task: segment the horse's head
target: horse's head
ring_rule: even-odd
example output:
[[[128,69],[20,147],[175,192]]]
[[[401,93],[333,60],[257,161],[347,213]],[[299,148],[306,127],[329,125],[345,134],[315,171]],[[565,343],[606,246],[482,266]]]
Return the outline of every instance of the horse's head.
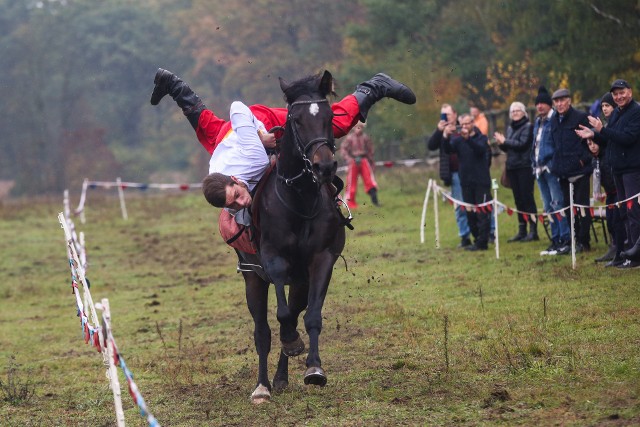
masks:
[[[312,173],[314,181],[321,185],[332,181],[337,169],[337,162],[334,155],[335,151],[335,144],[332,125],[333,113],[327,98],[329,94],[333,93],[333,79],[330,72],[326,71],[321,75],[310,76],[289,84],[280,77],[280,85],[288,106],[288,114],[285,139],[282,144],[291,143],[289,147],[282,146],[283,152],[287,150],[295,157],[299,159],[299,164],[303,164],[303,171]]]

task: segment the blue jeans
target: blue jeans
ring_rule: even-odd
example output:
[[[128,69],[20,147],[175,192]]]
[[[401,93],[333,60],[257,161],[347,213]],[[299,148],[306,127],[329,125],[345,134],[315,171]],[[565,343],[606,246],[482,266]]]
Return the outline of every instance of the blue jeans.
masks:
[[[469,228],[466,212],[462,211],[461,207],[458,205],[455,209],[455,215],[460,237],[465,237],[469,236],[470,232],[470,226]],[[463,201],[462,189],[458,172],[452,172],[451,189],[451,196],[455,199],[459,201]]]
[[[537,179],[543,202],[545,213],[556,211],[560,209],[564,206],[564,199],[562,189],[558,177],[548,172],[543,172]],[[565,216],[559,220],[554,214],[552,223],[550,220],[551,237],[552,243],[566,242],[570,242],[570,230],[568,220]]]

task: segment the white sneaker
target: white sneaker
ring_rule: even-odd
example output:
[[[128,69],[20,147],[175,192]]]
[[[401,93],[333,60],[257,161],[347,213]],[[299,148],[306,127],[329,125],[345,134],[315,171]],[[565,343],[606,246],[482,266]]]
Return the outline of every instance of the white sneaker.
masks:
[[[540,252],[540,256],[551,255],[556,255],[557,251],[556,246],[553,242],[547,249]]]

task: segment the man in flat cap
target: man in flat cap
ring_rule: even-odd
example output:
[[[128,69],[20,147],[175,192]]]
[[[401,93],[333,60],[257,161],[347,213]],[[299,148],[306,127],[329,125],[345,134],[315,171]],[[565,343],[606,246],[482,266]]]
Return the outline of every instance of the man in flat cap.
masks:
[[[531,161],[543,202],[545,214],[557,211],[565,206],[563,194],[559,179],[551,170],[553,155],[553,143],[551,139],[550,127],[551,119],[555,113],[552,107],[553,103],[551,95],[543,85],[538,90],[538,94],[535,101],[537,115],[533,127],[533,147],[531,151]],[[562,255],[567,254],[571,251],[570,244],[570,230],[567,218],[563,216],[550,221],[551,239],[551,245],[543,251],[539,255]]]
[[[606,147],[606,155],[609,159],[613,173],[619,201],[625,200],[640,193],[640,106],[633,100],[632,89],[628,82],[619,78],[612,83],[610,91],[617,106],[611,115],[606,128],[598,117],[588,117],[589,124],[580,126],[575,132],[580,138],[592,138],[598,145]],[[627,203],[621,203],[619,207],[622,221],[624,222],[627,233],[629,248],[621,254],[622,258],[618,267],[624,269],[640,267],[640,208],[636,199],[631,204],[631,209],[627,209]]]
[[[564,199],[565,207],[570,205],[570,184],[574,185],[573,203],[585,206],[590,206],[590,185],[592,170],[592,156],[585,140],[574,132],[581,125],[588,125],[588,113],[574,109],[571,104],[571,94],[567,88],[557,89],[553,94],[552,98],[556,112],[550,119],[550,130],[553,147],[553,154],[551,172],[559,177]],[[578,211],[575,223],[575,233],[576,239],[575,246],[576,252],[590,251],[591,214],[589,209],[583,209]]]

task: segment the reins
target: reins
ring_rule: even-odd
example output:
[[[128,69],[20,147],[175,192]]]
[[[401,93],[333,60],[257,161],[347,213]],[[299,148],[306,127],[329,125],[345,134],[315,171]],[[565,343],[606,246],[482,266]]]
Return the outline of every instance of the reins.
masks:
[[[316,103],[328,103],[328,99],[321,99],[319,100],[310,100],[296,101],[289,105],[289,110],[287,119],[287,123],[291,129],[295,146],[298,150],[303,162],[303,167],[300,173],[292,177],[284,177],[279,169],[276,176],[288,186],[292,186],[295,182],[306,174],[310,174],[313,182],[317,184],[317,179],[313,173],[311,159],[318,149],[325,145],[329,147],[334,154],[335,148],[334,144],[330,143],[329,138],[323,137],[319,137],[311,140],[304,145],[299,135],[297,127],[292,119],[292,115],[291,111],[292,107],[299,105],[308,105]],[[314,148],[309,157],[307,151]],[[283,127],[278,127],[273,130],[281,130]]]
[[[304,145],[292,115],[292,108],[299,105],[310,105],[316,103],[328,103],[328,99],[320,99],[318,100],[311,100],[295,101],[289,105],[288,112],[287,122],[284,128],[280,126],[272,128],[269,132],[282,131],[286,131],[287,125],[291,130],[291,135],[294,145],[298,151],[302,159],[303,165],[301,171],[293,177],[287,177],[282,174],[281,168],[277,168],[277,179],[282,182],[291,189],[295,189],[298,194],[301,194],[300,189],[295,187],[295,183],[306,175],[310,175],[313,183],[317,184],[318,182],[313,172],[311,160],[317,151],[324,145],[328,146],[333,153],[335,153],[335,146],[329,138],[325,137],[320,137],[312,139]],[[284,206],[298,216],[306,220],[314,219],[318,214],[318,204],[321,197],[315,197],[313,206],[311,209],[312,214],[306,214],[287,203],[279,190],[278,185],[275,185],[275,192],[278,199]],[[282,138],[277,138],[277,143],[280,144],[284,138],[284,134]],[[316,189],[317,195],[321,191],[318,185]]]

